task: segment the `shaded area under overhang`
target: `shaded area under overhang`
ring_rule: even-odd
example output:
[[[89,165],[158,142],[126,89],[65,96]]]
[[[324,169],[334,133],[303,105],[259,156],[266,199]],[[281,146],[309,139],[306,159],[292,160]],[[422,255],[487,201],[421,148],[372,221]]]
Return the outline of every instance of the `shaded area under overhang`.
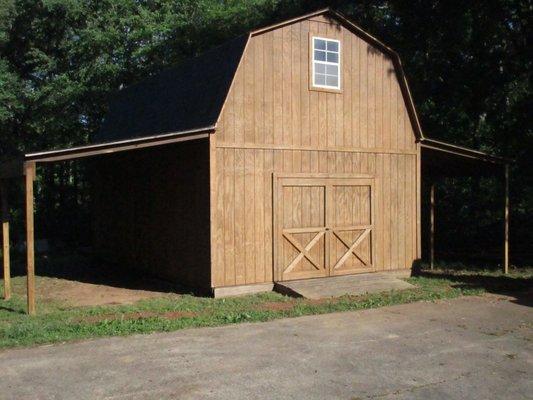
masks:
[[[486,176],[501,176],[504,172],[505,166],[512,162],[512,160],[501,157],[494,156],[483,152],[462,147],[431,139],[421,139],[421,155],[423,175],[428,178],[451,177]]]
[[[201,128],[184,131],[168,133],[112,142],[88,145],[77,147],[30,153],[22,153],[8,160],[0,160],[0,217],[2,236],[2,256],[4,284],[4,296],[7,300],[11,294],[10,279],[10,242],[9,235],[10,227],[9,208],[7,192],[8,181],[22,180],[24,188],[24,206],[26,237],[27,300],[27,312],[32,315],[36,313],[35,298],[35,278],[34,201],[34,182],[36,178],[36,167],[41,164],[81,159],[89,157],[97,157],[151,147],[162,146],[175,143],[196,140],[208,140],[210,134],[214,133],[215,125]]]
[[[503,208],[502,239],[502,258],[503,272],[507,274],[509,267],[509,165],[513,160],[505,158],[431,139],[420,139],[422,179],[421,202],[427,204],[427,208],[422,205],[422,209],[429,211],[428,221],[429,245],[429,261],[431,269],[435,261],[435,186],[442,178],[487,177],[495,178],[502,182],[502,202]]]

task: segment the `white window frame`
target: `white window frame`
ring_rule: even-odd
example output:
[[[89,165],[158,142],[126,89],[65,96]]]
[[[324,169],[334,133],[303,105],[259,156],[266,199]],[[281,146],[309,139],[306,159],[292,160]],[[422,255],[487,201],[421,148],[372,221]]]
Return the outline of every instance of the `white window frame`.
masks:
[[[310,60],[312,64],[312,87],[317,88],[337,90],[341,90],[341,41],[337,39],[328,38],[317,36],[311,36],[311,56]],[[315,61],[315,39],[336,42],[338,45],[338,63],[334,63],[325,61]],[[315,67],[316,63],[328,65],[333,65],[338,66],[338,85],[336,86],[325,85],[315,84]]]

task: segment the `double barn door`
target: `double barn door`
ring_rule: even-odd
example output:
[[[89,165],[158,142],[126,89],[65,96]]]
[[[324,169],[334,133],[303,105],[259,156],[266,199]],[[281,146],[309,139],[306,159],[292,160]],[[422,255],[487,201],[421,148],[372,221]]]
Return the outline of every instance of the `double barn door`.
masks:
[[[367,178],[340,176],[293,175],[293,176],[274,176],[274,212],[275,224],[274,235],[275,263],[274,267],[275,279],[279,281],[339,275],[373,271],[373,220],[372,216],[373,178]]]

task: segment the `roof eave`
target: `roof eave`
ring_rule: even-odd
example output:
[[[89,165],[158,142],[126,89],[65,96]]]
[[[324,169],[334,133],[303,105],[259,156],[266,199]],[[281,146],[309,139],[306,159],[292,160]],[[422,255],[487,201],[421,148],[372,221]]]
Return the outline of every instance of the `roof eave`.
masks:
[[[433,139],[425,138],[420,141],[422,147],[455,155],[465,157],[495,164],[499,164],[503,165],[515,162],[512,159],[493,155],[477,150],[475,150],[460,146],[437,140]]]
[[[0,179],[7,179],[19,177],[24,175],[24,165],[28,163],[41,163],[70,160],[115,153],[119,152],[163,145],[199,139],[207,137],[216,130],[216,125],[176,132],[155,135],[126,140],[61,149],[46,151],[27,153],[20,153],[19,155],[4,161],[0,162]]]
[[[293,18],[260,28],[256,29],[250,31],[250,37],[255,35],[273,30],[284,26],[298,22],[305,19],[324,14],[333,11],[328,7],[322,9]]]

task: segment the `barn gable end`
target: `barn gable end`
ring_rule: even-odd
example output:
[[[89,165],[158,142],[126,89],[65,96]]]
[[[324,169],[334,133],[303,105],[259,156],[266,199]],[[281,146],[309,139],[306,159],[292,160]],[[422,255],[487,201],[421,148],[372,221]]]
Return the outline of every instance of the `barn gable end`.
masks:
[[[311,146],[321,140],[328,148],[343,147],[358,149],[397,150],[416,149],[416,139],[422,135],[399,60],[396,53],[333,11],[324,11],[273,26],[252,31],[217,123],[218,142],[235,143],[273,144],[280,146],[299,144]],[[310,42],[312,35],[340,40],[342,47],[342,85],[340,93],[320,93],[316,90],[310,90]],[[246,124],[240,129],[240,114],[245,114]]]
[[[330,273],[359,232],[345,232],[343,238],[317,238],[312,251],[319,251],[310,260],[300,256],[295,243],[290,243],[283,231],[285,222],[278,221],[289,218],[291,229],[301,230],[317,223],[329,213],[350,225],[352,213],[341,207],[329,211],[320,198],[329,196],[338,204],[356,204],[357,196],[373,210],[372,220],[363,215],[360,220],[372,226],[362,250],[372,261],[361,262],[348,255],[342,263],[352,265],[346,271],[357,272],[408,269],[418,256],[417,231],[417,177],[419,164],[416,139],[421,136],[408,101],[409,97],[394,53],[329,10],[252,32],[217,123],[216,133],[211,136],[211,195],[212,287],[265,283],[300,276],[315,276],[317,259],[324,259]],[[310,41],[313,36],[335,39],[341,42],[341,89],[335,92],[310,88]],[[314,239],[311,231],[294,240],[304,247]],[[342,190],[335,192],[331,179],[345,179]],[[291,189],[283,189],[293,176],[302,180]],[[316,185],[320,193],[305,190],[305,185]],[[366,185],[364,179],[371,179],[372,195]],[[299,256],[298,265],[288,265]],[[293,204],[288,212],[287,202]],[[316,246],[326,249],[321,252]],[[325,230],[331,229],[323,223]]]

